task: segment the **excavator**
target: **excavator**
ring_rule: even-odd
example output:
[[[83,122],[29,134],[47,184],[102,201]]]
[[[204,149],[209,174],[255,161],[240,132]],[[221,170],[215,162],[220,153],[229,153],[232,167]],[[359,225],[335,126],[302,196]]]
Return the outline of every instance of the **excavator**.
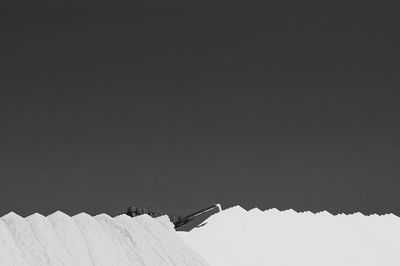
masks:
[[[164,215],[168,215],[169,218],[174,225],[175,228],[178,228],[192,221],[198,216],[204,213],[208,212],[217,208],[219,212],[222,211],[221,206],[220,204],[215,204],[213,205],[208,207],[197,211],[191,214],[185,216],[175,215],[170,215],[155,211],[151,207],[145,208],[127,207],[126,211],[123,213],[131,217],[140,216],[138,215],[146,214],[154,218]]]

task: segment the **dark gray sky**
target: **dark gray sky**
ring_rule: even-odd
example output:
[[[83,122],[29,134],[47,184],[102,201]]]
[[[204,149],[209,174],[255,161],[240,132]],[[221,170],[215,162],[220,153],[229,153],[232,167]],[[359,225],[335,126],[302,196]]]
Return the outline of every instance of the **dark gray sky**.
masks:
[[[400,53],[399,20],[395,7],[349,2],[336,2],[330,5],[300,1],[290,1],[260,6],[199,2],[191,5],[140,1],[40,1],[3,1],[0,5],[0,215],[12,210],[24,215],[36,212],[47,214],[59,209],[69,214],[81,212],[114,214],[128,205],[145,206],[151,205],[168,212],[184,214],[217,202],[226,206],[239,204],[246,208],[253,207],[319,211],[325,209],[331,212],[400,213],[400,132],[399,117]]]

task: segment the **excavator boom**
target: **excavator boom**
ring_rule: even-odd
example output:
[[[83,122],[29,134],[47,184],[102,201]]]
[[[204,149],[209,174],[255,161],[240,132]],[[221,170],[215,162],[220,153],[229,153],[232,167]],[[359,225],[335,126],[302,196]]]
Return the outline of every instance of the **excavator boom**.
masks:
[[[172,223],[174,224],[175,228],[178,228],[192,221],[198,216],[202,214],[212,210],[216,208],[220,211],[222,210],[220,204],[216,204],[203,209],[202,209],[184,217],[176,215],[168,215]],[[132,217],[139,216],[137,215],[147,214],[154,218],[159,216],[166,215],[165,214],[153,211],[152,208],[144,208],[144,209],[132,207],[128,207],[126,211],[124,213]]]
[[[200,210],[196,212],[186,216],[180,219],[177,220],[179,221],[174,222],[175,228],[178,228],[190,222],[195,219],[195,217],[212,210],[216,208],[218,208],[219,211],[221,211],[221,206],[220,204],[216,204]]]

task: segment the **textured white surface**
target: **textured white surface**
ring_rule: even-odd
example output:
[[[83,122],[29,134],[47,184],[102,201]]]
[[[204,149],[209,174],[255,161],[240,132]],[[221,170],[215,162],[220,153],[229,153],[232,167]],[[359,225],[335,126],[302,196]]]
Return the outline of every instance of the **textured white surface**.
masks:
[[[208,265],[201,256],[184,243],[176,233],[171,222],[165,216],[155,219],[145,215],[133,218],[123,215],[113,218],[103,213],[94,217],[84,213],[71,217],[59,211],[46,217],[39,214],[34,214],[24,218],[12,212],[0,218],[0,265],[8,266],[19,265],[23,266],[32,265],[38,266],[55,265],[79,266],[98,265],[110,266],[115,265],[121,266],[126,265],[152,265],[156,266],[167,265]]]
[[[280,211],[274,209],[263,211],[256,209],[247,211],[237,206],[215,214],[207,219],[202,227],[196,228],[189,232],[179,232],[182,238],[205,258],[209,264],[214,266],[257,265],[291,265],[318,266],[322,265],[343,266],[370,266],[400,265],[400,218],[392,214],[381,216],[377,215],[365,216],[359,213],[351,215],[332,215],[327,212],[322,212],[315,214],[310,212],[298,213],[292,210]]]

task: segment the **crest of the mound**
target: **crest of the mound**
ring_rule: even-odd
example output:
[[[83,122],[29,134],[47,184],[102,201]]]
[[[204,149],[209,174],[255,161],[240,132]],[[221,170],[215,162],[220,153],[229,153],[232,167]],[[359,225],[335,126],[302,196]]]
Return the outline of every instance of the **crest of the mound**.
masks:
[[[208,228],[213,227],[217,227],[224,224],[226,225],[231,224],[232,226],[232,222],[237,221],[241,221],[247,213],[247,211],[240,206],[236,205],[238,206],[231,207],[223,210],[212,215],[197,227],[200,228],[207,225]]]
[[[60,211],[57,211],[53,213],[47,216],[47,217],[49,220],[54,222],[54,223],[62,221],[70,220],[70,216],[69,216],[66,214]]]
[[[235,206],[223,210],[212,215],[196,228],[194,230],[204,227],[226,226],[241,225],[245,223],[252,223],[256,224],[264,222],[266,220],[285,219],[326,219],[365,220],[363,219],[371,220],[371,219],[400,221],[400,218],[395,215],[391,214],[377,215],[379,214],[365,215],[359,212],[351,214],[342,214],[334,215],[325,210],[315,213],[309,211],[299,212],[292,209],[280,210],[273,208],[263,211],[258,208],[253,208],[248,211],[239,206]]]
[[[73,218],[78,218],[87,219],[91,217],[93,217],[88,214],[83,212],[79,213],[73,216]]]
[[[38,213],[33,213],[35,214],[31,214],[24,219],[31,223],[35,223],[39,224],[40,223],[44,223],[48,222],[46,217]]]
[[[23,220],[23,217],[22,217],[14,212],[10,212],[8,213],[3,216],[2,217],[3,220],[10,220],[19,221]]]

